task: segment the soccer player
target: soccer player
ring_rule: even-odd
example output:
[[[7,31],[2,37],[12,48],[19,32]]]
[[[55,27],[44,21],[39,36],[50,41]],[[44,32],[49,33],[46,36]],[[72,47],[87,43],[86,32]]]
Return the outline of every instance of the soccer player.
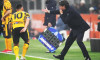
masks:
[[[14,13],[11,18],[11,22],[10,20],[12,27],[12,31],[13,39],[14,47],[14,51],[16,58],[16,60],[19,60],[19,46],[18,48],[19,44],[19,38],[21,37],[24,41],[23,52],[22,53],[21,60],[25,60],[25,55],[29,46],[29,35],[27,27],[28,27],[30,18],[29,14],[23,11],[23,6],[20,4],[19,3],[16,7],[16,11],[18,11]]]
[[[3,53],[12,52],[12,44],[11,33],[9,27],[9,23],[8,25],[9,18],[11,18],[12,11],[12,7],[10,1],[8,0],[3,0],[4,4],[3,2],[3,11],[1,21],[2,19],[3,31],[3,35],[5,39],[5,44],[6,48],[3,52],[2,50]]]

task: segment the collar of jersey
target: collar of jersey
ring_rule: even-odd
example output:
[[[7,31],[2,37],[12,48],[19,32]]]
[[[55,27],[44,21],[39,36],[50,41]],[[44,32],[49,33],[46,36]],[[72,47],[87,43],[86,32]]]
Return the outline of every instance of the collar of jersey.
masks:
[[[4,0],[4,2],[10,1],[8,0]]]
[[[21,12],[21,10],[20,10],[16,12]]]

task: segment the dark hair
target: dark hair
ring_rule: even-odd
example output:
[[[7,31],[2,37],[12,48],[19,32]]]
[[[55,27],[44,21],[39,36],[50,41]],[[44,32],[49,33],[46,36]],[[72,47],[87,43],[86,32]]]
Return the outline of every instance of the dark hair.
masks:
[[[69,5],[68,1],[67,1],[63,0],[65,1],[60,1],[59,4],[61,6],[65,6],[67,9],[69,6]]]
[[[22,8],[22,4],[18,4],[16,7],[16,9],[21,9]]]

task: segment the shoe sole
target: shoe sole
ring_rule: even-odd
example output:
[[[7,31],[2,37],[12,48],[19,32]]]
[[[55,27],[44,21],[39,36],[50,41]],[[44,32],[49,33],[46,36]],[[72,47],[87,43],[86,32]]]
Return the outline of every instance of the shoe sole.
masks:
[[[7,51],[7,53],[12,53],[12,51]]]

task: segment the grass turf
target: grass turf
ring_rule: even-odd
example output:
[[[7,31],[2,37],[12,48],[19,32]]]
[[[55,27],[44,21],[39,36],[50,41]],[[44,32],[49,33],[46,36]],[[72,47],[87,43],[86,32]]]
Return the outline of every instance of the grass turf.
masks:
[[[57,55],[61,53],[59,52],[61,52],[63,48],[65,43],[64,43],[57,49],[56,53],[46,53],[44,52],[49,51],[37,40],[32,40],[31,38],[30,43],[30,45],[26,55],[34,56],[39,57],[51,59],[58,60],[56,59],[51,55],[55,55],[53,54]],[[65,60],[84,60],[82,53],[76,42],[74,42],[74,43],[70,49],[65,57]],[[86,46],[88,51],[89,51],[90,57],[91,55],[92,60],[100,60],[100,52],[91,52],[90,47],[90,42],[84,42]],[[15,60],[15,56],[11,55],[5,54],[0,53],[0,60],[3,59],[1,60],[5,60],[8,59],[6,60],[10,59]],[[2,37],[0,37],[0,51],[4,50],[5,49],[4,38]],[[20,55],[22,52],[22,48],[24,43],[22,39],[20,39],[19,47],[20,51],[19,49],[20,53],[19,51]],[[27,57],[26,56],[27,60],[40,60],[42,59],[35,58]]]
[[[0,60],[15,60],[15,56],[13,55],[8,54],[0,53]],[[43,59],[31,57],[26,57],[27,60],[45,60],[47,59]]]

